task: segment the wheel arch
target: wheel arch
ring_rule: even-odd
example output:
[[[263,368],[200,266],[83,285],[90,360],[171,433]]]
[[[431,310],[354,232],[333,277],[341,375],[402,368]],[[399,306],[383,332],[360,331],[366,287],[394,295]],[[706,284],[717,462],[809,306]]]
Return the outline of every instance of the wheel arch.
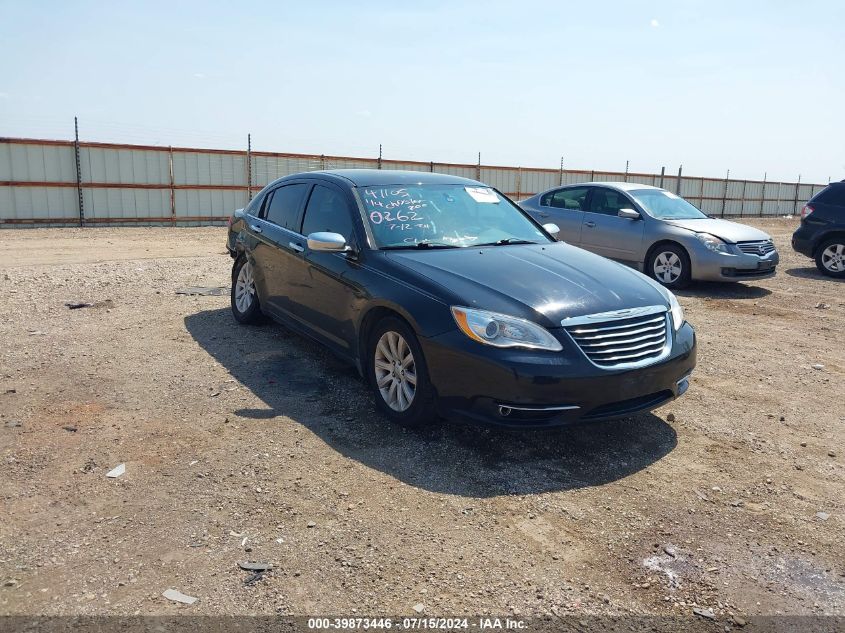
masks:
[[[394,317],[402,320],[419,338],[419,329],[412,318],[401,307],[388,303],[374,303],[364,311],[357,327],[358,340],[356,366],[363,377],[368,367],[369,360],[367,353],[367,347],[371,333],[376,325],[385,318]]]
[[[659,247],[671,245],[679,248],[683,250],[687,257],[691,261],[690,251],[681,243],[673,239],[665,238],[657,241],[648,248],[644,261],[644,267],[648,266],[651,259],[655,252]]]
[[[813,247],[812,255],[814,258],[818,254],[820,247],[831,239],[836,238],[841,238],[845,243],[845,229],[834,229],[827,232],[818,238],[817,239]]]

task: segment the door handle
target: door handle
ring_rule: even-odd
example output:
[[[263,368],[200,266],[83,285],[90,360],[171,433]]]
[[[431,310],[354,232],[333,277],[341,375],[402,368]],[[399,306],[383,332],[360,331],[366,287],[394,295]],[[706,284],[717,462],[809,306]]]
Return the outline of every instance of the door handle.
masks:
[[[289,242],[289,247],[293,249],[295,251],[300,253],[304,251],[304,247],[294,242]]]
[[[262,231],[261,227],[255,224],[250,224],[249,226],[251,230],[255,232],[260,234]]]
[[[588,221],[584,223],[585,226],[591,228],[595,227],[595,222],[591,221]]]

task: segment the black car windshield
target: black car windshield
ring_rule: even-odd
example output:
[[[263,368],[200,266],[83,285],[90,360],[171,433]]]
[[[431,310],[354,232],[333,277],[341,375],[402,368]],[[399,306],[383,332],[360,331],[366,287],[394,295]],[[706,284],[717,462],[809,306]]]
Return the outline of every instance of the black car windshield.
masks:
[[[397,186],[385,185],[361,187],[357,190],[364,207],[368,223],[378,248],[448,248],[531,243],[547,243],[552,241],[512,203],[491,188],[458,184],[416,184]]]
[[[657,189],[643,189],[628,192],[644,209],[649,215],[657,219],[706,219],[708,216],[682,198],[668,191]]]

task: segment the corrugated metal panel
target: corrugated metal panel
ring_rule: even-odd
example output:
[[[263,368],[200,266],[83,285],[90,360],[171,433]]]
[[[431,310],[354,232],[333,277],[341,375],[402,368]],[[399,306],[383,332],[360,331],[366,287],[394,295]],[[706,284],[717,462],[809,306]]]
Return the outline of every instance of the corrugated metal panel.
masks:
[[[725,194],[726,185],[725,181],[707,180],[702,180],[702,196],[706,198],[716,198],[721,199]]]
[[[58,182],[76,182],[76,177],[74,150],[71,146],[0,143],[0,181]]]
[[[682,179],[680,195],[685,198],[701,198],[702,181],[699,179],[688,178],[684,177]]]
[[[173,152],[173,158],[174,180],[176,184],[203,185],[246,185],[246,154],[217,154],[190,152]]]
[[[78,222],[78,206],[75,188],[59,187],[0,187],[0,222],[4,219],[28,219],[33,218],[62,220],[67,219],[72,222]]]
[[[659,182],[659,175],[655,178],[654,176],[642,175],[636,174],[638,175],[629,175],[628,182],[632,183],[636,183],[648,185],[653,186],[657,186]]]
[[[169,162],[168,151],[159,151],[118,149],[108,149],[96,147],[80,147],[80,164],[83,183],[146,184],[169,184]],[[70,165],[74,166],[74,160],[71,154]]]
[[[696,205],[705,214],[718,216],[722,214],[722,200],[716,199],[705,199],[701,201],[701,203]]]
[[[83,197],[86,219],[119,218],[170,217],[170,189],[142,189],[110,188],[87,188],[83,187]]]
[[[746,184],[745,197],[747,200],[761,198],[763,185],[761,182],[749,182]]]
[[[739,216],[742,212],[742,202],[739,200],[727,200],[725,206],[725,216]]]
[[[732,180],[728,182],[727,193],[727,198],[732,199],[738,199],[742,197],[743,191],[743,181]]]
[[[226,219],[235,209],[244,207],[247,203],[247,196],[246,191],[228,190],[191,189],[189,190],[177,190],[174,197],[177,217],[217,216]]]

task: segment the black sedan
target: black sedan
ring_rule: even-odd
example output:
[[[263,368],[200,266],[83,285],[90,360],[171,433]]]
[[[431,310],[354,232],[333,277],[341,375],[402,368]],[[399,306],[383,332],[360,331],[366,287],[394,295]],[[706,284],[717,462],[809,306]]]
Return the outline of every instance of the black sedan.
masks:
[[[423,424],[440,416],[526,427],[615,418],[652,409],[684,393],[696,360],[696,337],[673,293],[634,270],[553,239],[558,227],[538,224],[505,196],[477,181],[433,173],[371,170],[337,170],[290,175],[268,185],[230,221],[229,249],[233,258],[231,308],[238,322],[251,323],[266,315],[322,343],[357,367],[370,385],[379,408],[392,420],[409,425]]]

